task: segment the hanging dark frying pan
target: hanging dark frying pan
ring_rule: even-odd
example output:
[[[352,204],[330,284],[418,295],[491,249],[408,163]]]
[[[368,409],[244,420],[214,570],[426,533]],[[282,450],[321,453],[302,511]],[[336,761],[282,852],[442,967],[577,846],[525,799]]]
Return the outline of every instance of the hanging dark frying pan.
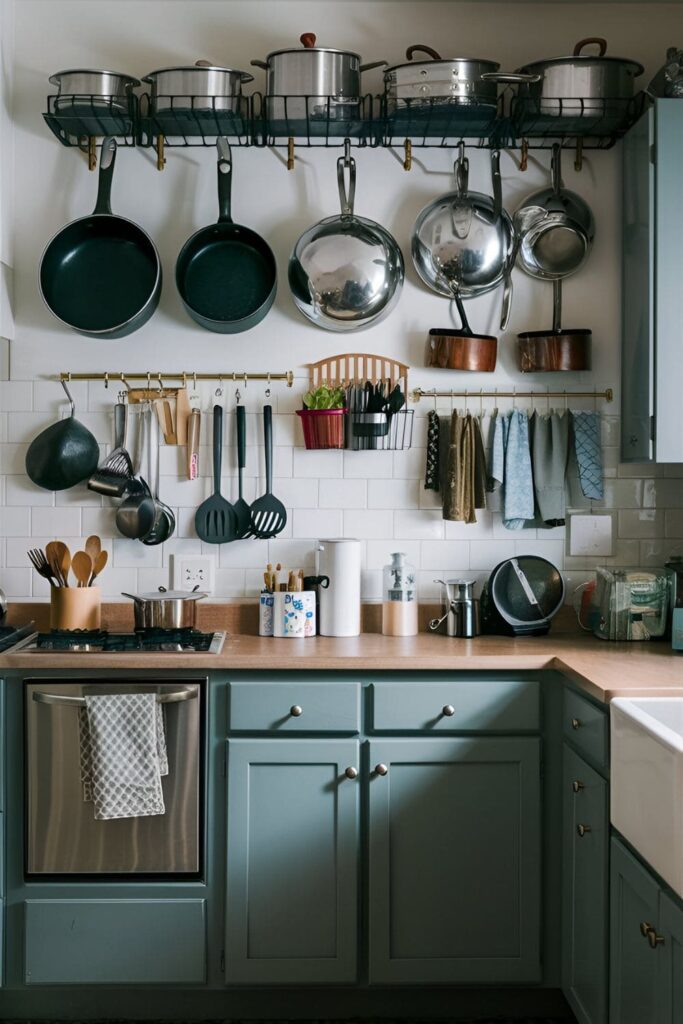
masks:
[[[106,137],[102,144],[96,206],[92,214],[71,222],[53,237],[44,251],[40,268],[40,287],[43,298],[51,312],[66,325],[86,336],[108,340],[125,337],[142,327],[154,313],[160,297],[162,276],[160,258],[153,241],[143,229],[129,220],[112,214],[110,203],[111,187],[116,154],[116,140]]]
[[[182,301],[190,317],[203,328],[221,333],[237,333],[251,329],[263,320],[273,303],[276,292],[276,265],[274,256],[266,241],[250,228],[233,223],[231,216],[232,159],[228,140],[220,137],[217,141],[219,222],[200,229],[184,244],[176,263],[176,283]]]

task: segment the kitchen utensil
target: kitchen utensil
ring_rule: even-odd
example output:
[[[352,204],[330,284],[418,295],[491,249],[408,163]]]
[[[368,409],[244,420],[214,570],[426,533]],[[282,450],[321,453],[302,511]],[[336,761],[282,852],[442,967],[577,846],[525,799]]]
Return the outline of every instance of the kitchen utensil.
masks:
[[[143,229],[129,220],[112,214],[110,203],[111,187],[116,155],[116,140],[107,136],[102,141],[97,201],[92,215],[73,221],[56,233],[47,245],[41,260],[40,271],[41,294],[50,311],[65,325],[89,337],[111,339],[125,337],[143,326],[154,313],[160,297],[162,277],[160,258],[153,241]]]
[[[274,537],[284,529],[287,521],[287,513],[283,503],[272,494],[272,469],[273,449],[272,426],[272,405],[266,404],[263,408],[264,446],[266,481],[266,490],[263,496],[255,500],[251,507],[251,517],[250,534],[261,539],[266,539]]]
[[[633,97],[635,80],[644,70],[641,64],[632,60],[604,56],[608,45],[603,38],[591,37],[578,41],[571,56],[531,62],[518,69],[519,74],[538,76],[537,80],[521,86],[519,96],[532,102],[531,116],[543,115],[564,120],[587,118],[596,119],[601,133],[610,134],[628,121],[628,101]],[[582,50],[590,44],[598,44],[599,55],[583,55]]]
[[[513,249],[514,232],[511,219],[502,206],[502,189],[500,173],[500,154],[496,149],[491,152],[492,196],[468,190],[469,162],[465,156],[464,144],[460,144],[458,157],[454,165],[456,191],[441,196],[424,207],[416,220],[411,237],[411,253],[417,273],[428,287],[439,294],[451,297],[453,282],[462,298],[471,298],[492,291],[503,281]]]
[[[337,160],[337,178],[342,215],[325,218],[305,231],[295,244],[288,266],[289,285],[295,304],[305,317],[323,329],[340,332],[364,329],[383,320],[398,302],[404,279],[404,262],[400,248],[391,234],[376,222],[354,214],[356,175],[355,160],[347,154]],[[349,173],[348,190],[345,181],[345,170]]]
[[[117,528],[122,535],[132,539],[141,539],[149,533],[155,521],[155,503],[150,491],[149,487],[144,479],[140,477],[140,481],[136,480],[134,489],[126,491],[120,505],[117,509],[115,519]]]
[[[89,586],[93,570],[93,562],[91,557],[86,551],[77,551],[74,555],[71,564],[71,568],[77,580],[77,586],[81,587],[85,587]]]
[[[265,61],[254,59],[252,65],[266,70],[266,103],[270,121],[280,119],[291,120],[321,117],[332,120],[349,118],[357,110],[361,94],[361,73],[387,64],[386,60],[363,64],[359,55],[351,51],[316,47],[316,34],[304,32],[300,37],[302,48],[282,49],[269,53]]]
[[[520,369],[524,372],[543,372],[591,370],[591,349],[592,333],[590,329],[561,329],[562,280],[553,280],[554,299],[552,331],[531,331],[523,332],[518,335],[518,352]]]
[[[223,434],[223,408],[215,404],[213,411],[213,447],[214,493],[198,507],[195,517],[195,527],[199,538],[207,543],[218,544],[231,542],[237,538],[237,526],[235,513],[232,506],[221,494],[221,477]]]
[[[62,586],[61,580],[56,574],[42,549],[33,549],[28,551],[28,556],[35,569],[41,576],[49,581],[54,586]]]
[[[120,398],[114,407],[114,449],[105,459],[88,481],[87,487],[96,492],[112,497],[121,497],[133,476],[133,467],[131,458],[125,446],[128,406]]]
[[[91,535],[86,539],[85,550],[90,556],[94,565],[101,552],[101,538],[97,535]]]
[[[155,546],[164,542],[173,534],[176,524],[175,515],[169,507],[159,499],[159,452],[160,442],[158,421],[151,407],[147,406],[143,413],[145,420],[144,436],[147,447],[147,463],[150,475],[150,490],[154,503],[154,521],[148,533],[140,538],[146,546]]]
[[[315,556],[315,568],[316,578],[307,577],[304,582],[306,590],[318,584],[319,614],[319,633],[325,636],[358,636],[361,630],[361,542],[353,539],[324,539],[319,542]]]
[[[149,114],[158,118],[162,125],[167,117],[175,118],[179,115],[192,115],[203,112],[225,112],[240,113],[242,86],[254,80],[250,73],[213,65],[210,61],[199,60],[193,65],[161,69],[151,72],[143,77],[142,81],[151,85],[149,101]]]
[[[207,226],[194,233],[182,248],[176,263],[176,283],[183,304],[190,317],[203,328],[220,333],[236,333],[248,330],[262,321],[272,306],[276,292],[276,265],[274,255],[265,240],[250,228],[232,222],[231,215],[232,157],[228,140],[221,137],[217,139],[219,216],[218,223]]]
[[[236,408],[237,441],[238,457],[238,500],[232,505],[236,521],[237,537],[244,537],[250,527],[251,521],[251,506],[243,499],[243,475],[246,464],[246,411],[244,406],[238,404]]]
[[[564,604],[565,586],[561,573],[552,563],[538,556],[523,555],[500,562],[491,574],[482,594],[482,623],[484,632],[518,635],[541,635],[548,632],[551,620]]]
[[[54,574],[64,587],[69,586],[68,581],[68,576],[71,565],[71,556],[67,545],[60,541],[51,541],[46,545],[45,552],[47,560],[52,569]]]
[[[61,382],[70,404],[70,416],[54,423],[43,431],[31,442],[26,453],[25,464],[27,474],[33,483],[48,490],[63,490],[73,486],[89,477],[96,469],[100,451],[96,440],[92,433],[75,418],[75,404],[65,382]]]
[[[133,89],[141,84],[139,80],[123,73],[104,70],[70,69],[58,72],[50,76],[49,83],[57,86],[57,97],[54,101],[54,112],[61,112],[76,117],[82,112],[92,116],[94,112],[122,117],[130,114],[130,100]]]
[[[134,603],[134,611],[135,629],[148,629],[152,628],[167,629],[196,628],[197,602],[207,596],[206,592],[192,591],[168,591],[161,585],[158,590],[138,595],[122,592],[122,596],[130,598]]]
[[[497,83],[527,83],[537,77],[518,74],[499,73],[500,64],[494,61],[471,58],[443,58],[435,49],[421,43],[407,47],[405,59],[409,62],[388,67],[384,73],[385,94],[387,99],[387,109],[391,112],[396,100],[410,103],[411,107],[444,102],[465,106],[490,106],[494,115],[497,103]],[[426,54],[429,59],[413,60],[415,53]]]
[[[556,280],[576,272],[583,265],[591,250],[595,234],[595,224],[591,208],[578,194],[563,187],[561,179],[561,145],[553,144],[551,166],[552,186],[529,195],[514,215],[514,222],[518,237],[516,248],[518,264],[531,276],[548,280]]]
[[[50,628],[62,630],[95,630],[101,627],[101,592],[99,586],[92,587],[64,587],[52,588],[50,594]]]
[[[444,613],[441,617],[430,620],[429,625],[430,631],[436,631],[446,620],[446,635],[450,637],[458,637],[469,638],[479,635],[481,631],[480,610],[479,602],[474,596],[474,581],[453,579],[448,581],[436,580],[444,589],[442,598],[445,609]]]
[[[195,480],[199,475],[199,450],[201,431],[201,410],[195,406],[191,411],[188,422],[187,435],[186,460],[187,480]]]
[[[102,549],[93,561],[93,570],[88,585],[92,586],[95,580],[103,571],[106,566],[108,559],[108,552]]]

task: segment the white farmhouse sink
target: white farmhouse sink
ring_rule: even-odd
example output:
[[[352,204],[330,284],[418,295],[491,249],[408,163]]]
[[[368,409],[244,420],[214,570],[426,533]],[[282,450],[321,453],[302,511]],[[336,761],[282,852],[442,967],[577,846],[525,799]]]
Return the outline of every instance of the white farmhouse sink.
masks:
[[[611,703],[611,823],[679,895],[683,898],[683,698],[615,698]]]

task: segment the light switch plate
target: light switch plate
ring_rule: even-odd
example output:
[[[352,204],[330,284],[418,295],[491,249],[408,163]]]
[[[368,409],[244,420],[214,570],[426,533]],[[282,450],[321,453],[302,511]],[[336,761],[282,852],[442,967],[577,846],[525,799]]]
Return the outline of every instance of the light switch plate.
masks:
[[[609,557],[613,555],[614,545],[614,516],[610,511],[590,514],[578,514],[570,515],[568,521],[567,546],[567,555],[577,557]]]
[[[192,591],[196,588],[210,594],[214,590],[215,576],[215,559],[209,555],[185,555],[180,553],[171,555],[171,568],[172,586],[174,590]]]

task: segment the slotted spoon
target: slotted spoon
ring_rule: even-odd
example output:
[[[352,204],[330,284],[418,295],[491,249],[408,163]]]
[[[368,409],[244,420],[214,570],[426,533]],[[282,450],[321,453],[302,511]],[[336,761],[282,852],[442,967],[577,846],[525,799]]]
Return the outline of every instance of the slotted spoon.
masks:
[[[213,454],[214,476],[214,493],[198,507],[195,518],[195,530],[202,541],[213,544],[229,543],[238,537],[236,516],[232,506],[220,493],[221,480],[223,430],[223,411],[221,406],[215,405],[213,411]]]

